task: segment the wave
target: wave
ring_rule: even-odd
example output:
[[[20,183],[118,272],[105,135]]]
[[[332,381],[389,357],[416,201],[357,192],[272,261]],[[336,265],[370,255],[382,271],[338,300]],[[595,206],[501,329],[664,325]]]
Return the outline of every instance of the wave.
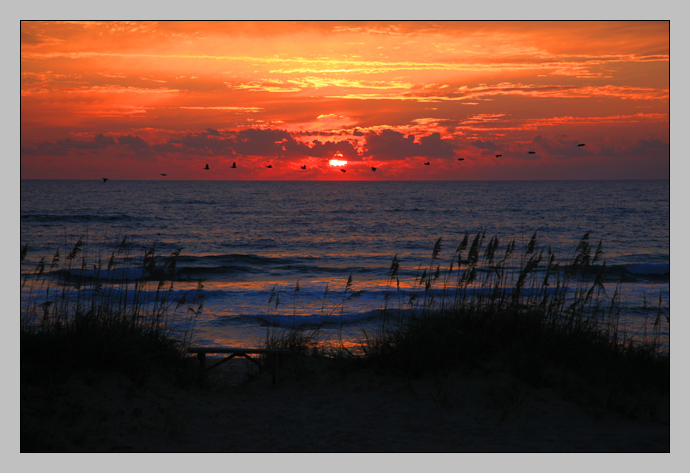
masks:
[[[173,199],[171,200],[161,200],[161,204],[166,205],[176,205],[180,204],[185,205],[217,205],[220,203],[214,200],[194,199]]]
[[[616,264],[606,267],[606,275],[605,280],[608,282],[655,282],[664,283],[670,281],[670,264],[666,263],[628,263],[626,264]],[[598,265],[592,266],[590,274],[596,274],[601,267]]]
[[[250,243],[250,245],[255,247],[262,248],[269,248],[276,247],[280,246],[278,241],[272,238],[253,238]],[[220,243],[220,247],[231,248],[245,248],[249,246],[247,241],[233,241],[231,242],[224,242]]]
[[[296,281],[306,277],[339,276],[346,277],[350,273],[358,284],[363,284],[357,276],[364,276],[366,280],[373,275],[378,282],[388,279],[388,266],[383,264],[366,267],[345,265],[347,258],[340,259],[332,266],[316,264],[327,260],[314,257],[272,257],[247,254],[229,254],[231,255],[179,256],[174,280],[193,281],[202,279],[206,281],[233,279],[244,276],[260,277],[267,276],[271,277],[278,276]],[[606,265],[604,281],[610,283],[635,283],[639,282],[666,283],[670,282],[670,263],[627,263]],[[76,268],[69,271],[62,269],[50,272],[54,277],[81,277],[85,279],[98,278],[104,283],[130,281],[142,279],[158,279],[164,276],[162,267],[157,267],[153,273],[145,276],[142,269],[133,263],[131,267],[117,268],[110,270],[102,269],[98,272]],[[401,267],[399,271],[399,279],[414,283],[429,269],[421,265]],[[593,281],[602,268],[599,264],[590,266],[585,275],[587,280]],[[507,281],[510,286],[510,275],[516,278],[520,268],[506,268]],[[494,269],[481,267],[476,269],[479,274],[491,274]],[[453,282],[460,274],[456,268],[449,282],[452,290]],[[544,274],[544,269],[539,269],[537,273]]]
[[[625,266],[625,270],[631,274],[642,275],[670,275],[670,264],[662,263],[641,263],[639,264],[630,264]]]
[[[145,274],[143,268],[131,267],[125,268],[103,269],[97,270],[83,269],[79,268],[54,270],[47,273],[48,276],[56,279],[65,283],[69,283],[78,281],[83,282],[95,282],[103,284],[114,284],[134,282],[142,280],[159,280],[163,274],[163,270],[155,271],[151,274]]]
[[[309,256],[261,256],[249,254],[230,254],[226,255],[186,256],[179,256],[177,270],[177,277],[181,279],[189,279],[202,278],[207,279],[232,277],[243,274],[273,274],[278,273],[293,277],[295,281],[306,275],[319,275],[330,274],[346,276],[351,273],[356,276],[378,272],[385,272],[388,267],[368,267],[347,265],[349,259],[345,257],[332,260]],[[328,265],[318,264],[325,262],[335,265]]]
[[[208,267],[208,266],[219,265],[219,266],[231,264],[250,265],[257,265],[262,266],[280,264],[289,264],[295,262],[295,258],[287,257],[275,257],[261,256],[250,254],[218,254],[216,255],[192,256],[181,255],[178,259],[178,262],[184,264],[193,263]]]
[[[604,277],[605,282],[668,282],[670,275],[670,265],[667,263],[626,263],[624,264],[618,264],[606,265]],[[596,277],[602,268],[602,265],[594,264],[589,267],[585,272],[585,277],[593,282]],[[506,274],[512,274],[516,277],[522,268],[519,266],[505,266]],[[478,274],[489,274],[495,270],[490,267],[477,267],[476,269]],[[567,272],[570,266],[566,264],[561,266],[561,270]],[[545,268],[539,268],[536,273],[541,274],[545,274]],[[426,268],[422,267],[422,271]]]
[[[55,214],[31,213],[26,214],[22,214],[20,218],[22,221],[46,223],[47,222],[67,222],[71,223],[90,222],[101,222],[124,221],[134,221],[138,219],[129,215],[121,214],[104,215],[62,214],[63,215]]]
[[[264,273],[268,270],[285,270],[297,272],[306,270],[315,271],[316,267],[303,264],[294,258],[286,257],[270,257],[247,254],[230,254],[226,255],[188,256],[180,256],[178,260],[177,275],[179,279],[222,277],[245,273]]]
[[[328,314],[295,315],[273,314],[244,314],[224,316],[216,318],[210,322],[210,325],[218,326],[241,325],[255,325],[282,328],[296,328],[307,329],[330,328],[348,325],[357,325],[366,322],[374,321],[383,317],[384,313],[380,308],[362,312],[352,312],[334,315]]]

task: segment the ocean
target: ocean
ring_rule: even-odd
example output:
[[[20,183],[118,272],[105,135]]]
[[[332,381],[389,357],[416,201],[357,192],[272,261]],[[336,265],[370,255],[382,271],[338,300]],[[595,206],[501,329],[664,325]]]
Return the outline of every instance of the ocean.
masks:
[[[194,326],[194,343],[260,346],[268,334],[295,326],[319,327],[322,337],[354,342],[380,325],[386,291],[390,290],[389,270],[394,257],[398,259],[401,290],[414,293],[421,268],[428,267],[435,243],[440,240],[439,264],[448,264],[463,236],[486,231],[487,239],[496,235],[503,246],[513,239],[518,246],[526,245],[535,232],[540,246],[551,248],[565,260],[572,256],[581,238],[587,233],[594,247],[601,240],[608,275],[606,287],[610,294],[620,285],[621,322],[627,331],[639,334],[646,318],[661,311],[670,319],[670,181],[418,181],[346,182],[304,181],[179,181],[21,180],[21,244],[28,250],[21,264],[22,277],[34,271],[41,257],[52,258],[57,249],[64,258],[80,238],[107,253],[125,238],[133,254],[141,255],[154,245],[157,255],[166,256],[181,248],[176,270],[175,291],[186,291],[203,281],[204,304]],[[662,332],[667,345],[669,334],[667,325]],[[28,296],[22,289],[23,305]]]

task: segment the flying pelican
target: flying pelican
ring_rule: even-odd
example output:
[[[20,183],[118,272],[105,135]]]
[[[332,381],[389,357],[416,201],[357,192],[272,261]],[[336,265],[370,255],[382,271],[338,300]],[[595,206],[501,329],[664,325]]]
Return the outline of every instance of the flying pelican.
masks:
[[[457,159],[459,160],[457,161],[463,161],[466,159],[461,157]]]
[[[536,154],[536,152],[534,151],[528,151],[528,154]]]
[[[496,158],[498,158],[502,157],[502,154],[499,154],[495,155]]]
[[[236,162],[233,162],[232,167],[232,168],[236,168],[237,166],[236,167]]]
[[[102,178],[102,179],[104,183],[108,181],[110,179],[106,178]]]
[[[303,165],[299,167],[302,169],[306,169],[306,165]]]
[[[376,167],[371,167],[371,170],[375,172],[377,169]]]
[[[268,168],[272,168],[272,165],[268,164],[270,165],[265,166]]]
[[[584,144],[579,144],[576,146],[580,147],[584,147],[586,145]]]
[[[209,170],[210,169],[209,164],[206,164],[204,169],[207,170]]]
[[[424,165],[430,165],[430,162],[425,162]]]
[[[167,176],[167,174],[163,173],[159,174],[162,176]]]
[[[345,173],[347,171],[345,169],[341,169],[341,172]]]

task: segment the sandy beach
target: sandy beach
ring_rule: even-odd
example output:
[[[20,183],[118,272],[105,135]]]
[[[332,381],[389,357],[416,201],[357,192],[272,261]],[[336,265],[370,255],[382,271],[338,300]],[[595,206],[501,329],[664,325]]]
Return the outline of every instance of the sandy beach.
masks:
[[[114,375],[72,379],[51,390],[29,386],[21,386],[22,445],[36,445],[44,451],[91,452],[670,452],[670,397],[660,401],[653,417],[633,421],[616,414],[583,407],[547,389],[528,388],[500,371],[463,375],[456,373],[431,375],[418,379],[400,379],[365,371],[344,374],[330,371],[299,372],[284,368],[279,386],[272,385],[270,372],[255,373],[243,358],[227,363],[212,371],[205,388],[180,389],[152,379],[144,388],[134,388],[130,382]]]

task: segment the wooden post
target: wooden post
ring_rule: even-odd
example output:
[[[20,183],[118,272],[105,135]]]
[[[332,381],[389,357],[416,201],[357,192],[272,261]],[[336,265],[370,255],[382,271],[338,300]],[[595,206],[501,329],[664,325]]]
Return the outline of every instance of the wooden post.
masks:
[[[291,351],[286,349],[267,349],[228,347],[189,347],[188,350],[191,354],[196,352],[202,371],[206,371],[206,353],[226,353],[231,355],[217,362],[208,368],[208,371],[236,356],[242,356],[259,365],[258,361],[249,356],[249,354],[262,354],[268,357],[272,356],[272,380],[274,385],[280,383],[280,354],[290,355]]]
[[[279,384],[279,364],[280,354],[276,353],[274,355],[273,380],[273,384],[275,385]]]

